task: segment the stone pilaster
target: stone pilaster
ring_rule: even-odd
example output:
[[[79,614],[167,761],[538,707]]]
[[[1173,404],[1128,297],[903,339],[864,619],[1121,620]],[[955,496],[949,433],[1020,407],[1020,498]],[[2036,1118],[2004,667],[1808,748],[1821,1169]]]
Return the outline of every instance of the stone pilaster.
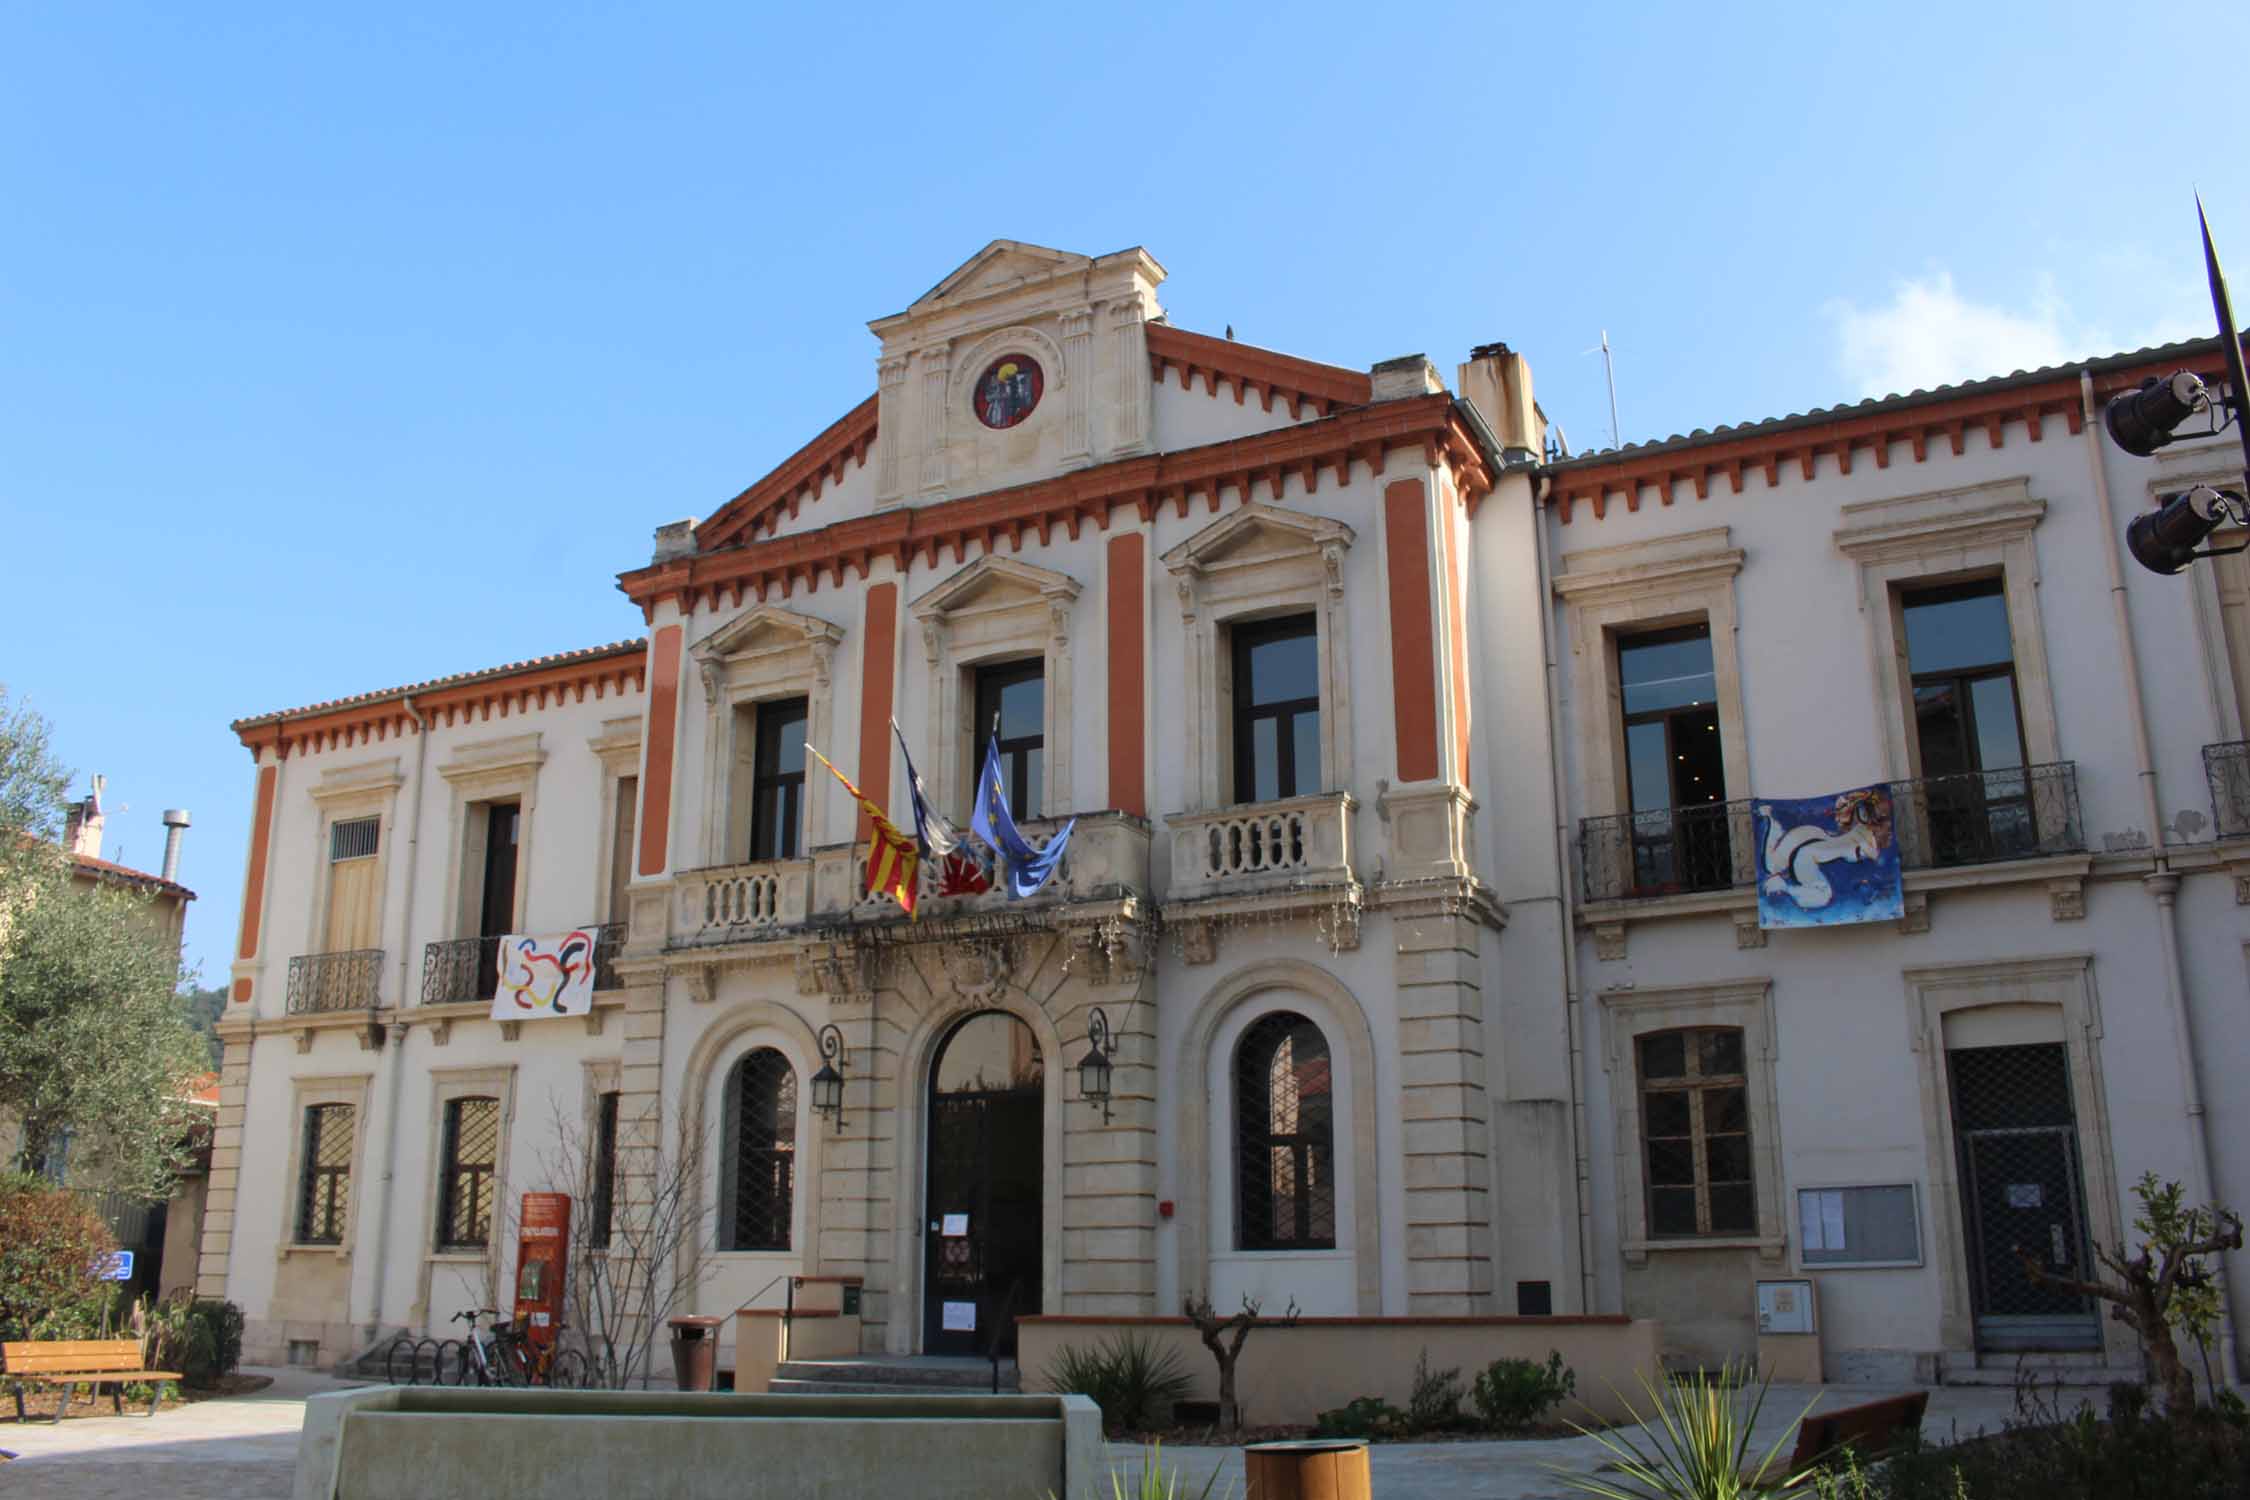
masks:
[[[862,1347],[870,1351],[884,1349],[897,1291],[915,1286],[920,1267],[892,1263],[896,1218],[897,1139],[900,1060],[906,1039],[902,1007],[895,996],[861,991],[832,995],[829,1016],[845,1038],[844,1097],[841,1120],[814,1115],[812,1128],[821,1132],[819,1185],[820,1211],[815,1273],[862,1277]]]
[[[1062,1306],[1050,1311],[1076,1315],[1151,1315],[1156,1313],[1157,1103],[1155,1014],[1146,998],[1136,1006],[1137,973],[1121,984],[1072,984],[1049,1005],[1063,1040],[1063,1057],[1048,1066],[1063,1068],[1063,1235]],[[1088,1050],[1088,1022],[1096,1004],[1113,1030],[1114,1050],[1109,1117],[1081,1096],[1077,1066]]]
[[[196,1292],[198,1297],[224,1299],[227,1294],[227,1276],[237,1199],[241,1153],[251,1061],[253,1027],[247,1015],[221,1021],[215,1029],[224,1046],[220,1076],[220,1091],[197,1263]]]
[[[950,370],[950,351],[948,343],[940,342],[920,351],[922,405],[920,434],[923,457],[920,491],[924,501],[943,499],[947,482],[947,460],[946,447]]]
[[[1115,419],[1115,446],[1107,457],[1118,458],[1147,453],[1151,448],[1149,411],[1151,380],[1143,308],[1137,299],[1110,304],[1113,352],[1112,366],[1116,382]]]
[[[907,423],[905,386],[909,361],[905,355],[881,358],[878,365],[879,379],[878,430],[877,436],[878,466],[877,500],[879,505],[892,505],[902,498],[901,454],[905,446]]]
[[[1484,924],[1478,915],[1445,902],[1413,903],[1394,908],[1404,1154],[1408,1312],[1418,1315],[1482,1315],[1493,1311],[1489,1094],[1484,1041],[1484,1001],[1479,951]]]
[[[1065,367],[1060,373],[1064,381],[1066,398],[1065,449],[1060,465],[1065,469],[1082,468],[1091,462],[1089,399],[1093,313],[1089,307],[1064,311],[1059,320]]]

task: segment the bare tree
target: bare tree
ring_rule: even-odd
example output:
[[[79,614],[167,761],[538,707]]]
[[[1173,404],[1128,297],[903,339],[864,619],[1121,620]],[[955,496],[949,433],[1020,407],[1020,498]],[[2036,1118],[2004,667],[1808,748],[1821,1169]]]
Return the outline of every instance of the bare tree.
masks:
[[[651,1106],[643,1117],[617,1119],[612,1160],[605,1163],[599,1131],[553,1098],[548,1143],[537,1157],[544,1190],[568,1193],[573,1201],[565,1256],[564,1345],[581,1349],[587,1361],[586,1383],[593,1388],[646,1387],[655,1374],[657,1342],[669,1318],[688,1309],[710,1266],[707,1258],[695,1254],[705,1145],[683,1109],[667,1141]],[[501,1307],[502,1270],[495,1263],[492,1307]],[[510,1243],[521,1233],[510,1205]]]
[[[2183,1208],[2180,1184],[2159,1182],[2154,1173],[2145,1173],[2133,1190],[2142,1208],[2132,1227],[2144,1237],[2138,1254],[2128,1258],[2124,1246],[2094,1246],[2094,1254],[2121,1284],[2056,1275],[2031,1251],[2020,1245],[2015,1249],[2029,1280],[2112,1303],[2111,1316],[2139,1333],[2170,1413],[2185,1414],[2196,1404],[2194,1378],[2181,1359],[2173,1337],[2175,1327],[2202,1345],[2220,1322],[2220,1300],[2216,1273],[2201,1257],[2243,1248],[2243,1219],[2224,1207]]]
[[[1183,1312],[1197,1330],[1205,1347],[1210,1351],[1218,1366],[1219,1423],[1222,1430],[1233,1431],[1241,1427],[1240,1407],[1236,1396],[1236,1363],[1253,1328],[1293,1326],[1300,1318],[1300,1309],[1292,1297],[1285,1312],[1279,1319],[1261,1319],[1262,1302],[1244,1294],[1241,1311],[1220,1319],[1208,1297],[1191,1294],[1184,1299]]]

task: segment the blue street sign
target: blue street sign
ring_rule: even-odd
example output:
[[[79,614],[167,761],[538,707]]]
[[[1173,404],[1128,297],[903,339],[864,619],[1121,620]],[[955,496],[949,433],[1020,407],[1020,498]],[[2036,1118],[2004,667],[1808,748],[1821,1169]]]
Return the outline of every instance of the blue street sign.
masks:
[[[130,1280],[134,1273],[135,1252],[130,1250],[119,1250],[111,1254],[106,1261],[97,1265],[97,1278],[118,1281]]]

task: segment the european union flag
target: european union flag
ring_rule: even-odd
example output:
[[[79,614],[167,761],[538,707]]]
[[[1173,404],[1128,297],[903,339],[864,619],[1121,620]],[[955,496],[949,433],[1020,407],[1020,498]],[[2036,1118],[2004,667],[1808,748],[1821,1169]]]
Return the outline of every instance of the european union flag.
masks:
[[[970,831],[1000,854],[1009,895],[1019,899],[1034,895],[1047,883],[1059,865],[1075,825],[1075,818],[1065,824],[1041,850],[1034,850],[1020,832],[1008,807],[996,736],[990,740],[980,775]]]

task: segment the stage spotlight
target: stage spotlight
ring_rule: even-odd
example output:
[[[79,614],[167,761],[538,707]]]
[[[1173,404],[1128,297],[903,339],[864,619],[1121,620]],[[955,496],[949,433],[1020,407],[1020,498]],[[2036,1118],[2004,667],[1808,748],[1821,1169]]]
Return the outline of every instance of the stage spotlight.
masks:
[[[2164,378],[2150,377],[2136,389],[2111,398],[2105,409],[2105,423],[2110,435],[2121,449],[2136,456],[2146,457],[2173,441],[2174,430],[2191,416],[2209,409],[2210,395],[2202,380],[2192,372],[2182,370]]]
[[[2174,575],[2203,553],[2197,550],[2218,526],[2243,517],[2243,498],[2206,485],[2197,485],[2190,489],[2159,496],[2157,507],[2134,517],[2128,524],[2126,538],[2129,551],[2140,564],[2158,574]]]

